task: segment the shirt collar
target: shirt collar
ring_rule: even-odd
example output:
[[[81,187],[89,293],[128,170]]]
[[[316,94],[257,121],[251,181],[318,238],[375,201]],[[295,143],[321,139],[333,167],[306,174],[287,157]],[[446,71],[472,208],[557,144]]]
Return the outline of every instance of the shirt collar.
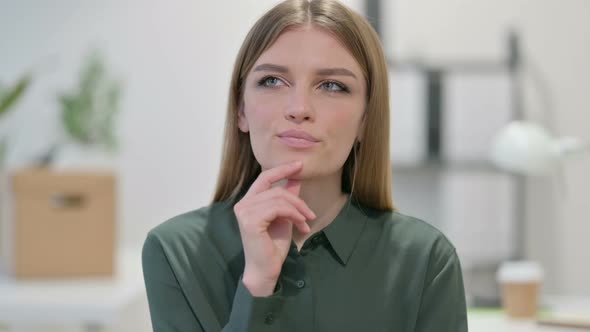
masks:
[[[347,201],[334,220],[327,226],[323,230],[330,244],[334,250],[341,264],[346,265],[354,250],[367,221],[367,215],[363,212],[361,207],[349,196]]]

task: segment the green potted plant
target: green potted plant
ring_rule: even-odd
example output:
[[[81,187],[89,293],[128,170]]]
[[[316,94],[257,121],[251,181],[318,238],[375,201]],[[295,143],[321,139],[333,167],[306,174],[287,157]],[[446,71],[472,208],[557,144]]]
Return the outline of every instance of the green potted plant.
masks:
[[[100,167],[113,163],[118,147],[116,132],[116,124],[117,116],[120,110],[121,84],[117,81],[109,77],[103,60],[100,54],[94,51],[87,59],[80,73],[78,85],[73,89],[59,95],[58,99],[61,110],[60,114],[64,135],[61,142],[57,144],[48,156],[47,163],[56,168],[73,167],[81,166]]]
[[[101,55],[95,51],[84,61],[78,81],[73,88],[58,95],[60,124],[62,128],[61,136],[36,162],[36,166],[18,169],[11,173],[13,214],[12,223],[27,226],[11,228],[12,232],[4,238],[10,238],[14,248],[28,248],[15,257],[10,272],[18,278],[52,278],[112,275],[114,268],[117,213],[117,171],[115,166],[117,146],[116,131],[116,116],[119,111],[121,92],[120,84],[108,76]],[[85,227],[70,227],[81,223]]]

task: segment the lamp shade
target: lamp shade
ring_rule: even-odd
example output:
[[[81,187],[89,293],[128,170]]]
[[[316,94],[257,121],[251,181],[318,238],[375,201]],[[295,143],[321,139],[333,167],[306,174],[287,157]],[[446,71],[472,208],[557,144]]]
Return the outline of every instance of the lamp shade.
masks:
[[[533,123],[519,121],[515,121],[510,123],[496,134],[492,144],[491,159],[494,164],[503,169],[526,175],[545,175],[553,171],[565,157],[585,150],[589,147],[577,139],[570,137],[554,138],[542,127]]]

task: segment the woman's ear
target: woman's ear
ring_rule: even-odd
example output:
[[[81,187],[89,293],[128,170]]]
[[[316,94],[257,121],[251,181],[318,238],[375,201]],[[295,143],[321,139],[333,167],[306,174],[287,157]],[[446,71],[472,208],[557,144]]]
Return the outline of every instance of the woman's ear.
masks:
[[[245,133],[249,132],[249,127],[244,111],[244,106],[242,102],[238,111],[238,126],[241,131]]]

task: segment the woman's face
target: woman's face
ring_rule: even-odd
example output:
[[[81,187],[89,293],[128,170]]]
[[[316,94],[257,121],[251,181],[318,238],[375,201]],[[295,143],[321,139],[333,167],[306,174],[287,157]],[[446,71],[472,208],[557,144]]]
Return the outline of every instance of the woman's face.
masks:
[[[254,155],[264,170],[292,161],[299,160],[303,161],[303,170],[296,178],[301,179],[330,175],[340,171],[350,152],[355,139],[361,136],[361,127],[365,105],[365,82],[360,66],[344,46],[328,32],[312,25],[283,32],[273,45],[260,56],[247,76],[244,88],[243,104],[239,114],[239,127],[242,132],[249,132]],[[297,134],[310,135],[301,139]],[[297,131],[290,134],[286,131]]]

